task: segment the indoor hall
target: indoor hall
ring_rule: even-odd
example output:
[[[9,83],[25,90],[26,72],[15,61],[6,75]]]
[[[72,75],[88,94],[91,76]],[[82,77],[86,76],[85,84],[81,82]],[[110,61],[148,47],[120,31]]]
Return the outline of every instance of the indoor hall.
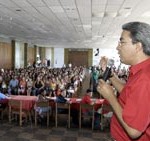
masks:
[[[13,90],[9,89],[9,81],[17,75],[19,82],[29,81],[31,77],[35,82],[38,72],[46,84],[49,80],[49,77],[59,80],[61,73],[57,70],[64,68],[69,68],[84,67],[94,75],[87,80],[85,86],[79,88],[74,95],[81,99],[89,86],[89,80],[92,85],[91,89],[95,97],[101,97],[97,91],[101,91],[99,84],[99,78],[104,78],[103,75],[97,75],[97,72],[103,74],[103,64],[100,59],[105,59],[105,68],[113,68],[116,75],[110,74],[108,79],[119,77],[124,84],[128,81],[129,71],[129,67],[137,64],[141,61],[146,60],[149,56],[149,49],[143,48],[149,46],[149,28],[146,26],[133,27],[136,33],[140,33],[135,29],[140,29],[141,34],[136,37],[132,36],[129,36],[130,31],[124,33],[123,24],[130,22],[139,22],[135,25],[142,25],[143,22],[150,24],[150,7],[149,0],[0,0],[0,92],[6,94],[17,94],[13,98],[18,97],[23,100],[32,102],[28,106],[28,115],[33,107],[34,99],[41,91],[36,90],[32,92],[32,81],[28,90],[20,84],[19,90],[14,88]],[[109,123],[104,131],[100,130],[92,130],[85,122],[81,130],[71,125],[70,129],[68,128],[69,124],[66,119],[58,122],[59,126],[55,129],[55,118],[50,118],[49,123],[45,121],[42,125],[42,128],[38,122],[38,127],[34,127],[34,118],[33,123],[29,122],[21,127],[15,123],[10,124],[7,119],[9,118],[4,112],[4,119],[0,121],[0,140],[68,140],[111,140],[112,135],[117,141],[124,140],[133,140],[130,138],[137,138],[148,132],[144,130],[150,130],[148,126],[150,122],[140,114],[145,111],[144,115],[148,114],[150,105],[147,101],[149,98],[147,93],[149,88],[149,83],[147,89],[143,88],[149,81],[149,80],[139,86],[134,86],[138,83],[133,83],[130,86],[136,87],[132,93],[141,94],[143,105],[139,100],[137,95],[128,101],[132,101],[127,109],[124,108],[127,104],[124,100],[128,99],[127,94],[124,93],[129,91],[127,90],[122,92],[121,89],[113,88],[115,97],[122,111],[123,107],[127,113],[118,118],[127,123],[127,129],[122,127],[117,120],[117,127],[116,124],[112,124],[113,129],[110,132]],[[120,102],[119,93],[126,95],[125,98],[122,98],[123,102]],[[77,73],[75,70],[74,74],[67,70],[67,72],[70,76]],[[144,66],[148,65],[148,62],[141,67],[144,71]],[[132,125],[131,121],[137,122],[130,127],[129,125]],[[121,111],[114,111],[121,115]],[[148,46],[144,45],[145,39]],[[130,112],[132,111],[136,111],[138,108],[139,112]],[[145,127],[139,127],[139,123]],[[141,113],[137,115],[132,115],[135,113]],[[145,69],[145,74],[149,74]],[[62,75],[62,79],[67,78]],[[49,92],[49,87],[45,93]],[[30,95],[34,97],[28,99]],[[133,126],[137,130],[132,130]],[[128,131],[134,131],[129,134]],[[12,138],[7,139],[10,135]],[[92,79],[96,76],[96,80]],[[46,124],[49,124],[48,129]],[[68,94],[67,98],[71,96]],[[95,70],[97,70],[95,76]],[[146,137],[150,137],[146,134]]]

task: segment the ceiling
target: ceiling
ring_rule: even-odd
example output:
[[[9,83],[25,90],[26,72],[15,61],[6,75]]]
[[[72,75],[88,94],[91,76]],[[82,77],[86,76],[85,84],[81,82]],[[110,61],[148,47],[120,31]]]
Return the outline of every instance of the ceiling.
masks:
[[[0,0],[0,38],[20,41],[28,43],[32,45],[45,46],[73,48],[112,48],[116,47],[121,31],[121,25],[129,21],[142,21],[150,23],[150,0]]]

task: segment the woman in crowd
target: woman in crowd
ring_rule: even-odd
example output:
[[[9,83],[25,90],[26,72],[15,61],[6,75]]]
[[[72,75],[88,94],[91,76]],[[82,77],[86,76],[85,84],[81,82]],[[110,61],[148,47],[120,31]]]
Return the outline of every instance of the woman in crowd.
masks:
[[[23,75],[22,78],[20,78],[18,89],[18,94],[22,95],[26,95],[27,89],[27,84],[26,79]]]
[[[43,92],[44,90],[45,85],[44,84],[43,80],[42,80],[40,75],[39,75],[36,80],[33,84],[33,95],[37,96]]]

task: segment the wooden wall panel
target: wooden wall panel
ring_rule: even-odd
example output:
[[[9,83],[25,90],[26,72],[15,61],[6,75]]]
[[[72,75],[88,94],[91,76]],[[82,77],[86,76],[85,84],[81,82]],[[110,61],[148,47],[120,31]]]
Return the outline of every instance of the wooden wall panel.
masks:
[[[68,57],[68,61],[70,61],[67,63],[70,63],[74,66],[84,66],[88,67],[88,51],[69,51]]]
[[[64,49],[64,64],[66,64],[67,66],[68,62],[68,57],[69,49]]]
[[[6,43],[0,42],[0,68],[11,69],[12,67],[12,50],[11,43]]]
[[[93,49],[88,49],[88,65],[89,67],[92,66],[93,60]]]
[[[36,61],[35,58],[35,53],[36,55],[35,48],[31,47],[28,47],[27,50],[27,62],[30,62],[30,64],[33,64],[34,61]]]

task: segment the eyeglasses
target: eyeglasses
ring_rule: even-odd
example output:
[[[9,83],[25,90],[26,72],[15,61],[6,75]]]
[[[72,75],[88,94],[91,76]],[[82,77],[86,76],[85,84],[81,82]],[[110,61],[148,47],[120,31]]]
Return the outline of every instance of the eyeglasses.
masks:
[[[134,44],[138,42],[133,41],[135,42],[132,41],[128,42],[122,41],[118,41],[118,45],[120,46],[130,43]]]

